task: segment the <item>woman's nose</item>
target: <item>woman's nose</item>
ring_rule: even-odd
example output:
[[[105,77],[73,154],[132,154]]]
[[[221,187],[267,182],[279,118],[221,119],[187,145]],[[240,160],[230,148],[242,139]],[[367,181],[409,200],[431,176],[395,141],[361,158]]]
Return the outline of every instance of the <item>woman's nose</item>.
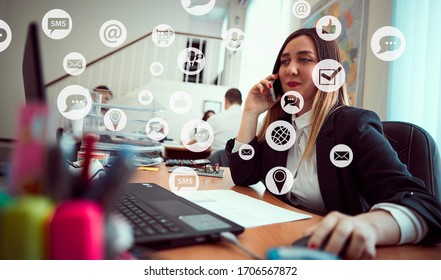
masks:
[[[298,75],[298,68],[296,64],[296,62],[295,64],[294,62],[290,64],[288,70],[290,75]]]

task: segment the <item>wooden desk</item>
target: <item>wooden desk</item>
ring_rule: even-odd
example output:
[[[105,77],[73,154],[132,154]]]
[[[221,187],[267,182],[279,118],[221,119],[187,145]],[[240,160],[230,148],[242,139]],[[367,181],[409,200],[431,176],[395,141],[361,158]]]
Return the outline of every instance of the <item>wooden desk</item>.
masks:
[[[313,215],[311,219],[251,228],[247,228],[238,238],[243,245],[259,255],[264,257],[267,250],[272,247],[283,246],[288,246],[296,239],[301,237],[304,229],[319,222],[322,218],[321,216]],[[154,257],[158,259],[198,259],[202,260],[217,259],[250,259],[250,257],[234,246],[220,242],[212,244],[205,244],[162,250],[155,253]],[[203,190],[218,189],[230,189],[250,196],[254,198],[260,199],[277,206],[302,213],[311,214],[297,209],[284,203],[265,191],[263,187],[256,186],[247,188],[235,186],[231,178],[230,171],[226,167],[224,179],[199,176],[200,182],[199,189]],[[384,247],[377,248],[376,259],[441,259],[441,244],[436,246],[426,247],[411,245]],[[150,171],[137,171],[131,181],[134,182],[152,182],[168,188],[168,179],[169,177],[168,168],[162,163],[158,172]]]

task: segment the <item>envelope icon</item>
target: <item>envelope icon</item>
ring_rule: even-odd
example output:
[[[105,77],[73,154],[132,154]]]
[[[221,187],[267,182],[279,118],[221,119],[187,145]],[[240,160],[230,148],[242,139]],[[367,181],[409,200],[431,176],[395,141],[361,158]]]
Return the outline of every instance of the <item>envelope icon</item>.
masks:
[[[348,161],[350,156],[349,157],[349,152],[347,151],[335,151],[334,154],[334,160],[339,161]]]
[[[70,69],[82,69],[83,67],[83,61],[80,59],[68,59],[67,62],[67,68]]]
[[[252,154],[252,149],[242,149],[241,152],[241,154],[245,156],[246,155],[247,155],[251,156]]]

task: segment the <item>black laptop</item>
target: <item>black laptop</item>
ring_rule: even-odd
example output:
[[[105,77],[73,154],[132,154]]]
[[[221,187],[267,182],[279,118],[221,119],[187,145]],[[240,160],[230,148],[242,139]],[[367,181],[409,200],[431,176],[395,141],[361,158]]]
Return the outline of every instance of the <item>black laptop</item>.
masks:
[[[156,249],[175,247],[187,245],[217,241],[221,232],[230,232],[237,235],[244,231],[243,227],[187,200],[160,186],[152,183],[130,183],[126,185],[125,193],[116,206],[118,212],[126,218],[130,223],[134,231],[135,243],[149,248]]]

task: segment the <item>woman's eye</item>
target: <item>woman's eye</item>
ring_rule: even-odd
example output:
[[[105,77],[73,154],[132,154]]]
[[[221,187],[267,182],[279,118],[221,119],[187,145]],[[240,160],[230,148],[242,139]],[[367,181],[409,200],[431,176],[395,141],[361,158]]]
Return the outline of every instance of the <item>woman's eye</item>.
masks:
[[[312,61],[312,59],[304,57],[303,58],[299,58],[300,61],[303,62],[308,62]]]
[[[281,64],[284,65],[288,65],[289,64],[289,60],[285,59],[286,60],[281,60]]]

